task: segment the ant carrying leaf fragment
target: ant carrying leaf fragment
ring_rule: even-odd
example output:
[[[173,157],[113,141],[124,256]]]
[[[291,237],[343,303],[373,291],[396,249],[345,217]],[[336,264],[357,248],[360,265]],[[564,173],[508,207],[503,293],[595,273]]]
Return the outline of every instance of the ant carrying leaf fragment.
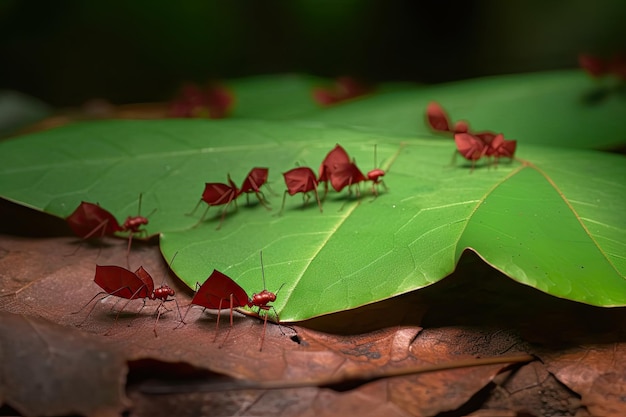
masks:
[[[184,320],[188,313],[192,305],[197,305],[205,308],[217,310],[217,318],[214,342],[217,338],[222,308],[228,308],[230,311],[230,326],[222,344],[226,341],[233,326],[233,309],[241,307],[258,307],[259,311],[265,310],[263,331],[259,350],[262,351],[266,331],[268,315],[269,310],[275,308],[270,303],[276,300],[276,294],[267,290],[265,280],[262,252],[260,253],[263,284],[264,289],[259,293],[255,293],[250,298],[244,289],[228,276],[219,271],[214,270],[204,283],[200,287],[194,296],[187,311],[181,321],[181,324],[185,324]],[[278,315],[274,309],[274,311],[278,321]]]
[[[136,234],[141,234],[146,232],[141,227],[148,224],[148,218],[141,216],[141,209],[142,195],[140,194],[139,199],[138,216],[128,216],[124,223],[120,225],[116,219],[110,212],[96,204],[83,201],[66,219],[66,221],[75,234],[85,240],[93,238],[101,238],[105,236],[112,236],[119,232],[128,232],[128,244],[126,256],[127,264],[129,268],[129,255],[133,237]]]
[[[113,296],[128,300],[117,313],[114,323],[105,333],[105,335],[109,334],[117,322],[120,315],[132,300],[142,299],[144,303],[142,310],[145,306],[145,300],[159,300],[160,302],[157,308],[157,316],[153,330],[156,338],[157,336],[156,326],[161,315],[161,307],[163,307],[165,302],[175,301],[178,309],[177,300],[168,298],[175,296],[175,291],[170,287],[164,284],[155,288],[153,280],[151,276],[143,267],[139,267],[134,273],[122,267],[113,265],[96,265],[96,269],[94,282],[103,289],[79,310],[71,314],[77,314],[99,297],[102,299],[109,296]],[[90,316],[96,305],[95,302],[86,316],[78,326],[82,326]]]

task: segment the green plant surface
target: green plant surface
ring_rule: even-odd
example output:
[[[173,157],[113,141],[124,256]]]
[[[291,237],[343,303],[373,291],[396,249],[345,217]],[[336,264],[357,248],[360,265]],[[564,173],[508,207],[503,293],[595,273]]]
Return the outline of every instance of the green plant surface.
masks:
[[[278,119],[286,119],[318,112],[322,109],[312,98],[313,87],[323,85],[326,81],[320,78],[296,74],[285,74],[280,76],[272,75],[267,75],[243,78],[230,81],[224,83],[235,95],[235,104],[232,116],[236,118],[243,117],[247,118]]]
[[[282,320],[300,320],[369,303],[432,284],[452,272],[464,248],[470,248],[515,280],[560,297],[602,306],[626,305],[625,221],[623,216],[626,170],[623,157],[595,152],[522,145],[518,151],[519,160],[493,167],[478,166],[473,172],[465,162],[449,165],[454,151],[453,141],[429,138],[390,136],[302,121],[224,120],[166,120],[158,121],[108,121],[77,124],[0,143],[0,196],[65,218],[83,200],[99,203],[121,219],[136,212],[137,196],[143,192],[143,209],[147,212],[156,209],[147,228],[149,234],[161,233],[161,250],[167,260],[178,253],[173,269],[191,288],[205,280],[214,268],[228,274],[250,293],[262,290],[259,252],[263,250],[268,290],[275,291],[283,285],[275,305]],[[341,143],[364,171],[373,168],[373,148],[377,144],[379,165],[388,170],[385,180],[390,190],[374,200],[366,184],[359,199],[331,191],[324,202],[324,213],[320,213],[314,201],[303,207],[301,196],[287,196],[283,216],[277,216],[285,189],[281,173],[301,163],[316,170],[325,155],[337,143]],[[216,231],[222,207],[212,207],[205,221],[194,228],[205,208],[205,204],[192,216],[185,216],[198,202],[206,182],[225,182],[227,172],[238,185],[253,166],[269,166],[271,186],[276,195],[264,191],[274,210],[265,211],[252,194],[249,206],[241,196],[238,210],[231,206],[221,229]]]
[[[328,124],[390,135],[431,135],[430,131],[424,122],[426,106],[431,101],[437,101],[448,111],[452,120],[468,120],[473,130],[489,130],[502,133],[509,139],[517,139],[520,143],[578,148],[602,149],[626,144],[626,123],[622,123],[626,110],[626,100],[623,89],[612,88],[610,81],[602,82],[589,78],[581,69],[494,77],[409,89],[377,95],[365,100],[358,100],[317,114],[314,119]],[[587,98],[601,91],[609,92],[602,100],[594,101]]]

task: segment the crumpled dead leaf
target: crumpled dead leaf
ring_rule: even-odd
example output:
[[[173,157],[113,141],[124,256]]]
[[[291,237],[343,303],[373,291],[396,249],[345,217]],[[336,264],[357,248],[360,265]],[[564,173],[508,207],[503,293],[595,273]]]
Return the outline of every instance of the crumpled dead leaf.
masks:
[[[625,309],[601,309],[557,299],[517,284],[472,258],[463,259],[458,274],[422,290],[353,310],[290,325],[269,324],[263,352],[258,350],[263,323],[257,319],[236,314],[234,327],[225,341],[229,322],[224,319],[215,342],[215,315],[198,308],[192,309],[186,319],[188,324],[178,329],[178,313],[173,302],[157,324],[158,338],[152,333],[158,302],[131,301],[109,335],[105,336],[121,305],[112,296],[98,303],[83,327],[74,326],[84,320],[87,309],[73,315],[101,289],[93,283],[95,264],[126,265],[126,240],[106,238],[101,246],[84,244],[72,255],[80,241],[64,233],[64,225],[56,222],[54,237],[27,238],[0,234],[0,311],[17,315],[23,326],[10,326],[0,334],[1,341],[18,339],[13,333],[36,322],[39,330],[48,319],[55,330],[45,334],[50,347],[62,333],[88,338],[87,346],[131,365],[131,382],[126,388],[133,405],[128,409],[133,416],[202,414],[325,415],[349,414],[402,416],[435,414],[447,411],[449,415],[488,415],[493,410],[513,415],[554,413],[586,415],[586,406],[594,413],[606,414],[621,411],[624,369],[614,364],[624,360]],[[286,381],[380,369],[442,363],[462,358],[480,358],[517,353],[532,352],[542,360],[507,370],[497,365],[390,378],[363,384],[327,387],[308,387],[273,390],[252,389],[223,392],[195,392],[157,396],[141,393],[142,382],[149,379],[174,387],[178,381],[220,382],[224,376],[255,381]],[[176,297],[184,313],[193,292],[170,275],[154,243],[135,243],[130,254],[131,267],[144,266],[159,285],[164,280],[177,291]],[[95,416],[96,410],[80,411],[79,399],[58,387],[55,399],[73,411]],[[25,375],[41,378],[49,350],[32,358],[33,368],[23,368]],[[38,397],[29,384],[23,387],[34,407],[49,407],[47,397]],[[99,390],[120,393],[124,380],[101,381]],[[72,372],[81,377],[83,370],[71,363],[63,370],[70,384]],[[17,395],[4,389],[2,400],[17,408]],[[19,227],[24,208],[12,225],[18,232],[33,222],[27,217]],[[125,404],[122,396],[116,404],[109,413],[115,413]],[[179,373],[187,368],[195,370],[190,375]],[[72,347],[61,344],[64,352]],[[17,410],[27,415],[32,411]]]
[[[123,355],[111,348],[104,346],[92,336],[71,328],[63,327],[40,318],[23,316],[0,311],[0,403],[6,402],[25,416],[49,416],[73,414],[77,413],[89,416],[116,416],[129,405],[123,391],[127,368]]]

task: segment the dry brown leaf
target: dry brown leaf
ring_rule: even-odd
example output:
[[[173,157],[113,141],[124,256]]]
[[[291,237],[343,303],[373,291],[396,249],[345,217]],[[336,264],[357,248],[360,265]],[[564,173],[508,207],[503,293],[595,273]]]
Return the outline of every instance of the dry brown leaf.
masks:
[[[120,305],[112,296],[99,303],[83,327],[75,328],[85,317],[87,310],[72,315],[101,290],[93,282],[95,263],[125,265],[126,240],[105,238],[102,247],[84,244],[72,255],[79,241],[71,236],[27,238],[0,234],[0,311],[18,314],[28,323],[39,316],[91,340],[95,349],[114,356],[121,351],[139,385],[128,385],[132,415],[232,415],[336,415],[341,413],[392,416],[431,415],[448,410],[451,416],[496,409],[515,415],[556,413],[586,415],[576,395],[560,384],[559,380],[581,396],[591,412],[613,413],[621,410],[622,396],[626,316],[625,309],[600,309],[560,300],[516,284],[477,261],[464,262],[464,272],[419,291],[358,309],[310,320],[293,327],[269,324],[263,352],[258,351],[263,322],[239,314],[227,339],[228,320],[223,321],[215,342],[215,315],[194,307],[186,318],[188,324],[176,330],[179,315],[173,303],[157,325],[158,339],[152,333],[157,303],[148,301],[141,313],[142,301],[131,301],[108,337],[103,335],[112,325]],[[188,365],[217,373],[198,382],[220,382],[219,375],[258,381],[287,381],[446,362],[458,359],[496,356],[532,351],[548,365],[537,362],[497,375],[504,366],[497,365],[383,379],[359,385],[281,389],[183,393],[151,397],[140,392],[142,378],[149,377],[167,386]],[[134,244],[130,256],[131,266],[143,265],[159,283],[164,279],[175,288],[183,312],[193,293],[168,272],[154,243]],[[47,226],[17,210],[18,216],[0,224],[0,230],[29,233],[52,230],[52,235],[66,235],[67,229],[60,219]],[[80,399],[59,390],[56,400],[75,410]],[[99,389],[119,392],[120,381],[103,382]],[[47,399],[30,392],[34,407],[47,407]],[[12,327],[2,333],[2,341],[14,339]],[[66,374],[81,372],[69,364]],[[32,360],[34,364],[45,359],[41,355]],[[140,362],[148,369],[138,372]]]
[[[34,317],[27,317],[0,311],[0,403],[7,403],[25,416],[51,416],[77,413],[88,416],[117,416],[128,404],[123,392],[127,367],[123,356],[114,350],[106,347],[92,337],[74,329],[57,325],[46,320]]]
[[[582,401],[592,415],[605,416],[626,416],[626,343],[611,343],[607,344],[588,345],[570,349],[558,354],[548,354],[544,355],[547,368],[552,373],[562,382],[573,390],[581,395]]]

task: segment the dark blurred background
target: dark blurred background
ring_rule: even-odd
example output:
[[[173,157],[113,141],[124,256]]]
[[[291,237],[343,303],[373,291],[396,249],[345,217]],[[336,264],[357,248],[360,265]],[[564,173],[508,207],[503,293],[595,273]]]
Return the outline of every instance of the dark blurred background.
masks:
[[[278,72],[300,72],[323,76],[351,75],[374,81],[396,81],[441,82],[487,75],[575,67],[577,54],[583,52],[605,55],[626,50],[626,0],[526,0],[423,1],[365,0],[180,0],[176,2],[151,0],[66,0],[54,1],[0,0],[0,88],[14,89],[39,98],[55,106],[76,106],[91,98],[100,97],[117,104],[168,100],[184,80],[196,82]]]

